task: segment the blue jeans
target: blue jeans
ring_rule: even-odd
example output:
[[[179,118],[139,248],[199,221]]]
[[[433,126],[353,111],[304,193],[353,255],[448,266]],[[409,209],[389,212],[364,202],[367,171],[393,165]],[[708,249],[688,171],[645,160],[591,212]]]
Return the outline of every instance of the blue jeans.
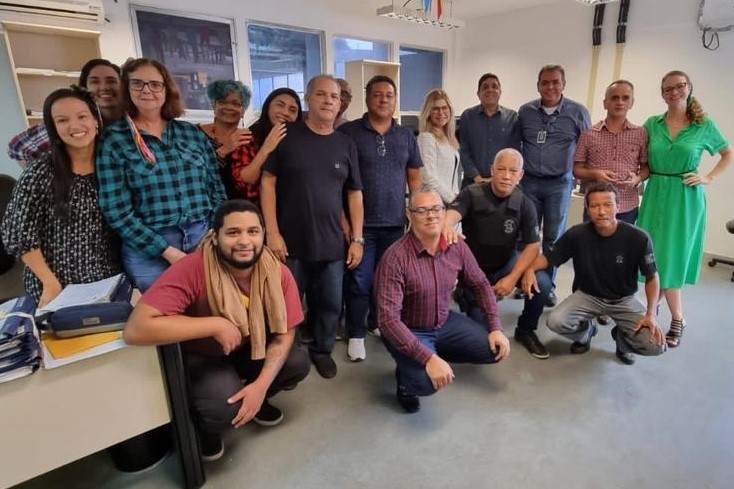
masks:
[[[299,289],[306,296],[308,323],[313,327],[314,341],[308,346],[312,354],[330,354],[334,346],[338,322],[342,306],[342,293],[344,270],[344,261],[308,261],[289,257],[286,264],[294,276]]]
[[[404,227],[365,227],[363,233],[365,241],[362,261],[356,269],[347,271],[345,294],[347,332],[350,338],[364,338],[367,330],[366,320],[369,310],[371,322],[374,322],[375,314],[374,300],[371,292],[377,265],[388,247],[404,235]]]
[[[411,330],[418,340],[444,360],[453,363],[489,364],[496,362],[496,355],[490,351],[487,327],[462,314],[450,311],[446,323],[441,327],[435,330]],[[409,356],[401,352],[388,341],[384,340],[385,346],[396,362],[396,379],[399,385],[404,385],[406,393],[421,396],[428,396],[436,392],[426,371],[425,367]]]
[[[535,276],[541,292],[533,294],[533,299],[525,298],[523,310],[519,318],[516,331],[529,332],[536,330],[540,318],[543,312],[546,301],[549,294],[552,289],[552,284],[550,276],[545,271],[538,271]],[[460,303],[461,308],[473,319],[478,322],[484,324],[484,317],[473,293],[469,288],[462,289],[463,300],[463,304]],[[496,284],[499,280],[507,276],[513,269],[518,259],[519,253],[515,251],[512,257],[503,267],[493,270],[483,270],[492,285]]]
[[[566,229],[567,219],[574,179],[570,172],[559,177],[549,178],[543,178],[532,176],[527,173],[522,177],[521,186],[523,191],[535,204],[539,223],[542,227],[542,250],[544,254],[548,252],[551,246]],[[554,282],[557,271],[557,268],[549,267],[549,272]]]
[[[635,207],[635,208],[629,211],[616,214],[617,219],[632,225],[635,225],[637,218],[639,214],[639,207]],[[587,211],[586,206],[584,206],[583,215],[583,222],[591,221]]]
[[[124,269],[132,282],[141,292],[145,292],[164,271],[169,267],[170,263],[161,257],[150,258],[144,255],[128,244],[123,243],[122,250],[122,258]],[[193,252],[209,230],[209,224],[205,221],[198,221],[164,228],[158,231],[159,235],[163,237],[170,245],[186,253]]]

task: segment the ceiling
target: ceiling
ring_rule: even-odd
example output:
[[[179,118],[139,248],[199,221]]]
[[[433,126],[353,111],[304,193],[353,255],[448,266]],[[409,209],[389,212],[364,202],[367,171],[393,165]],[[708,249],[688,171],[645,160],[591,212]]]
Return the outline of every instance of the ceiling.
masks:
[[[443,0],[444,13],[458,19],[465,20],[497,13],[523,9],[541,5],[566,1],[575,1],[573,0],[453,0],[453,7],[451,0]],[[406,0],[371,0],[375,7],[379,7],[392,4],[403,6],[406,2]],[[421,8],[422,4],[422,0],[408,0],[408,7],[413,8]]]

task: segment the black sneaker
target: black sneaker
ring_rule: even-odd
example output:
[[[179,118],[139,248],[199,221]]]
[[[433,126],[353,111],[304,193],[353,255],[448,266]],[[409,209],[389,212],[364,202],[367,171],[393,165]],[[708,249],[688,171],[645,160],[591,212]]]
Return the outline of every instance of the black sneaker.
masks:
[[[586,342],[575,341],[571,344],[570,349],[571,354],[582,354],[588,352],[590,348],[591,339],[597,334],[597,327],[593,321],[589,321],[589,331],[588,338]]]
[[[216,433],[212,433],[201,430],[199,431],[201,448],[201,457],[203,462],[211,462],[220,459],[224,453],[224,445],[220,435]]]
[[[627,365],[632,365],[635,363],[636,359],[633,353],[629,353],[621,351],[617,345],[615,353],[616,357],[623,363]],[[611,335],[615,342],[616,343],[618,332],[618,327],[616,326],[611,329]]]
[[[398,402],[403,409],[408,413],[417,413],[420,409],[420,400],[418,396],[413,394],[408,394],[404,386],[400,385],[397,386],[396,397]]]
[[[557,297],[554,291],[551,291],[548,296],[546,300],[545,307],[554,307],[557,305],[558,301]]]
[[[284,417],[282,411],[278,408],[274,406],[266,399],[263,403],[260,410],[253,418],[254,422],[261,426],[267,426],[265,427],[275,426],[281,423]]]
[[[534,331],[521,331],[516,328],[514,335],[514,339],[519,343],[526,348],[529,353],[534,357],[540,359],[546,359],[551,356],[546,348],[538,338]]]
[[[330,379],[336,376],[337,372],[337,366],[330,354],[324,354],[309,352],[309,356],[317,371],[323,378]]]

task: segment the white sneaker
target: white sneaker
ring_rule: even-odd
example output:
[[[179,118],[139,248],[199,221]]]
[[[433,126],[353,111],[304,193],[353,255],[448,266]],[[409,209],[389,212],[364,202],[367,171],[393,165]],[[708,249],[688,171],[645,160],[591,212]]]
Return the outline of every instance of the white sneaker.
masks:
[[[366,352],[365,347],[364,338],[350,338],[348,345],[348,351],[347,351],[349,360],[353,362],[357,362],[362,361],[366,359]]]

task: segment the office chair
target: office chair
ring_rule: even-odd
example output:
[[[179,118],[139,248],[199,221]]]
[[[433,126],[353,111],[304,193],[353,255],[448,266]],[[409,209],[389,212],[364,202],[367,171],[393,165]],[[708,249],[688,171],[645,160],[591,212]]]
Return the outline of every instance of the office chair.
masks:
[[[721,258],[712,258],[708,263],[709,266],[712,267],[716,265],[717,263],[724,264],[731,266],[734,266],[734,260]],[[734,234],[734,220],[729,220],[726,225],[727,231],[732,234]],[[734,282],[734,273],[733,271],[730,281]]]

